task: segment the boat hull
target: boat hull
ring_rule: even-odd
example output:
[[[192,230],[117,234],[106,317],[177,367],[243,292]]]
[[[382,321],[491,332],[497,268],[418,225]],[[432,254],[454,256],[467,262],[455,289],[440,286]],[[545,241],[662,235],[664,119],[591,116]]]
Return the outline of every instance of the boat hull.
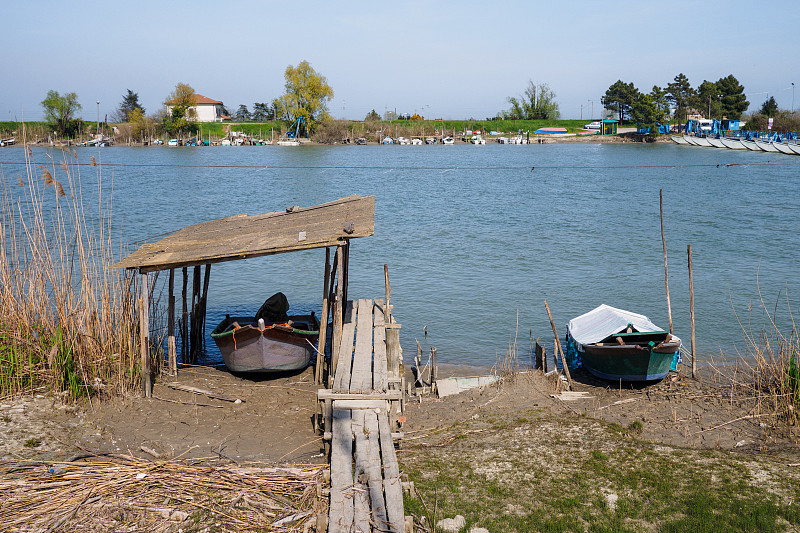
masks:
[[[696,145],[703,147],[711,147],[713,146],[709,140],[708,138],[700,137],[694,137],[692,139]]]
[[[682,137],[683,136],[672,135],[671,138],[675,143],[680,144],[686,145],[690,144],[687,140]]]
[[[756,151],[764,151],[753,141],[743,139],[739,142],[749,150]]]
[[[789,144],[788,146],[795,154],[800,155],[800,145],[796,144]]]
[[[760,148],[762,150],[768,152],[778,152],[778,149],[774,147],[771,143],[757,140],[753,140],[754,144]]]
[[[711,146],[719,148],[725,148],[726,146],[722,143],[720,139],[712,138],[707,138],[706,140]]]
[[[789,144],[778,143],[774,141],[770,143],[776,150],[782,153],[790,155],[798,155],[787,145]]]
[[[737,139],[732,139],[720,138],[720,142],[726,147],[730,149],[740,150],[744,150],[747,148]]]
[[[660,380],[667,376],[680,345],[679,343],[665,343],[652,349],[636,346],[623,345],[619,346],[606,346],[588,345],[584,346],[581,356],[582,365],[592,374],[602,379],[617,381],[653,381]]]
[[[230,328],[236,319],[226,318],[211,334],[221,353],[226,366],[233,372],[256,373],[282,372],[303,369],[309,365],[315,352],[314,348],[319,332],[302,330],[282,325],[272,325],[261,329],[251,324]]]

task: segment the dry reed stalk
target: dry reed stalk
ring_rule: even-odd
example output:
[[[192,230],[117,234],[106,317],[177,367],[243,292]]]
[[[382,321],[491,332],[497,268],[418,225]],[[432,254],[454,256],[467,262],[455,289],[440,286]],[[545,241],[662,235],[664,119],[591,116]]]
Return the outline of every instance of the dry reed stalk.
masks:
[[[303,531],[318,514],[328,513],[326,502],[320,497],[324,466],[295,466],[285,468],[256,464],[241,467],[200,465],[174,461],[148,461],[129,456],[115,456],[106,458],[94,458],[91,462],[17,463],[1,463],[0,496],[4,502],[0,510],[0,521],[6,530],[29,531],[62,530],[69,531],[126,530],[131,527],[141,531],[170,531],[200,523],[212,530],[261,531]]]
[[[61,162],[62,180],[55,180],[56,166],[53,161],[50,169],[36,164],[29,148],[26,152],[27,185],[22,194],[14,193],[6,187],[0,200],[2,211],[0,218],[0,395],[19,394],[45,384],[56,391],[69,391],[71,397],[91,395],[101,388],[113,393],[123,393],[136,385],[137,315],[132,291],[136,290],[134,280],[123,271],[110,268],[114,261],[114,251],[110,239],[108,211],[98,193],[99,214],[92,218],[86,217],[79,175],[71,164],[71,151],[64,151],[65,161]],[[102,187],[101,172],[98,167],[98,189]],[[47,192],[50,185],[54,186],[54,193]]]
[[[715,365],[713,359],[710,368],[719,379],[725,383],[724,392],[727,403],[740,405],[748,410],[748,418],[757,418],[765,433],[773,433],[788,430],[797,424],[800,405],[800,343],[787,294],[786,301],[792,326],[791,332],[787,335],[782,332],[774,318],[778,308],[776,303],[775,310],[772,315],[764,302],[758,287],[763,317],[760,329],[755,329],[753,322],[753,308],[749,309],[746,326],[733,309],[745,337],[746,351],[737,357],[732,367]]]

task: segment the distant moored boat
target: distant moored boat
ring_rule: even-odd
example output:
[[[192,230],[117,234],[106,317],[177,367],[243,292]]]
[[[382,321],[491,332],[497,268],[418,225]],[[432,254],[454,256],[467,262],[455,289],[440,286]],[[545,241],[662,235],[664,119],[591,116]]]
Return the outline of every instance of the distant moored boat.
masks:
[[[745,150],[746,148],[738,139],[734,139],[721,138],[719,139],[724,146],[730,149],[741,150]]]
[[[774,147],[771,143],[762,141],[756,139],[756,140],[753,141],[757,147],[764,151],[771,152],[778,152],[778,149]]]
[[[785,154],[794,155],[798,155],[790,148],[788,144],[785,144],[780,142],[772,141],[771,145],[780,152]]]

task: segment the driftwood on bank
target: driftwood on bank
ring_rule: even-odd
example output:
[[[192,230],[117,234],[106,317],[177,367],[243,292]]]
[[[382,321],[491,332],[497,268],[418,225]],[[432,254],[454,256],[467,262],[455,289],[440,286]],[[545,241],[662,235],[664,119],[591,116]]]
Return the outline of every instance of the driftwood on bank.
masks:
[[[245,400],[237,396],[215,393],[215,392],[177,383],[166,383],[167,386],[173,389],[200,395],[204,395],[211,398],[232,402],[244,402]]]

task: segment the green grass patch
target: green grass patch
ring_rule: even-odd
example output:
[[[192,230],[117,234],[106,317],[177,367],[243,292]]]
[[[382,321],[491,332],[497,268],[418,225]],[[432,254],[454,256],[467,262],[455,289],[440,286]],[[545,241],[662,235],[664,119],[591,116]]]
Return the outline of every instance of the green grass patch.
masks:
[[[407,513],[432,521],[461,514],[467,519],[467,530],[474,525],[505,532],[622,532],[645,531],[684,532],[777,532],[800,526],[800,484],[793,473],[769,462],[771,458],[742,457],[729,452],[684,450],[656,451],[654,445],[625,436],[639,431],[633,422],[627,430],[582,419],[569,422],[543,419],[540,426],[510,415],[507,426],[495,419],[492,430],[466,434],[442,447],[410,447],[401,457],[401,465],[415,484],[417,498],[405,497]],[[762,471],[756,478],[751,473],[754,461]]]

